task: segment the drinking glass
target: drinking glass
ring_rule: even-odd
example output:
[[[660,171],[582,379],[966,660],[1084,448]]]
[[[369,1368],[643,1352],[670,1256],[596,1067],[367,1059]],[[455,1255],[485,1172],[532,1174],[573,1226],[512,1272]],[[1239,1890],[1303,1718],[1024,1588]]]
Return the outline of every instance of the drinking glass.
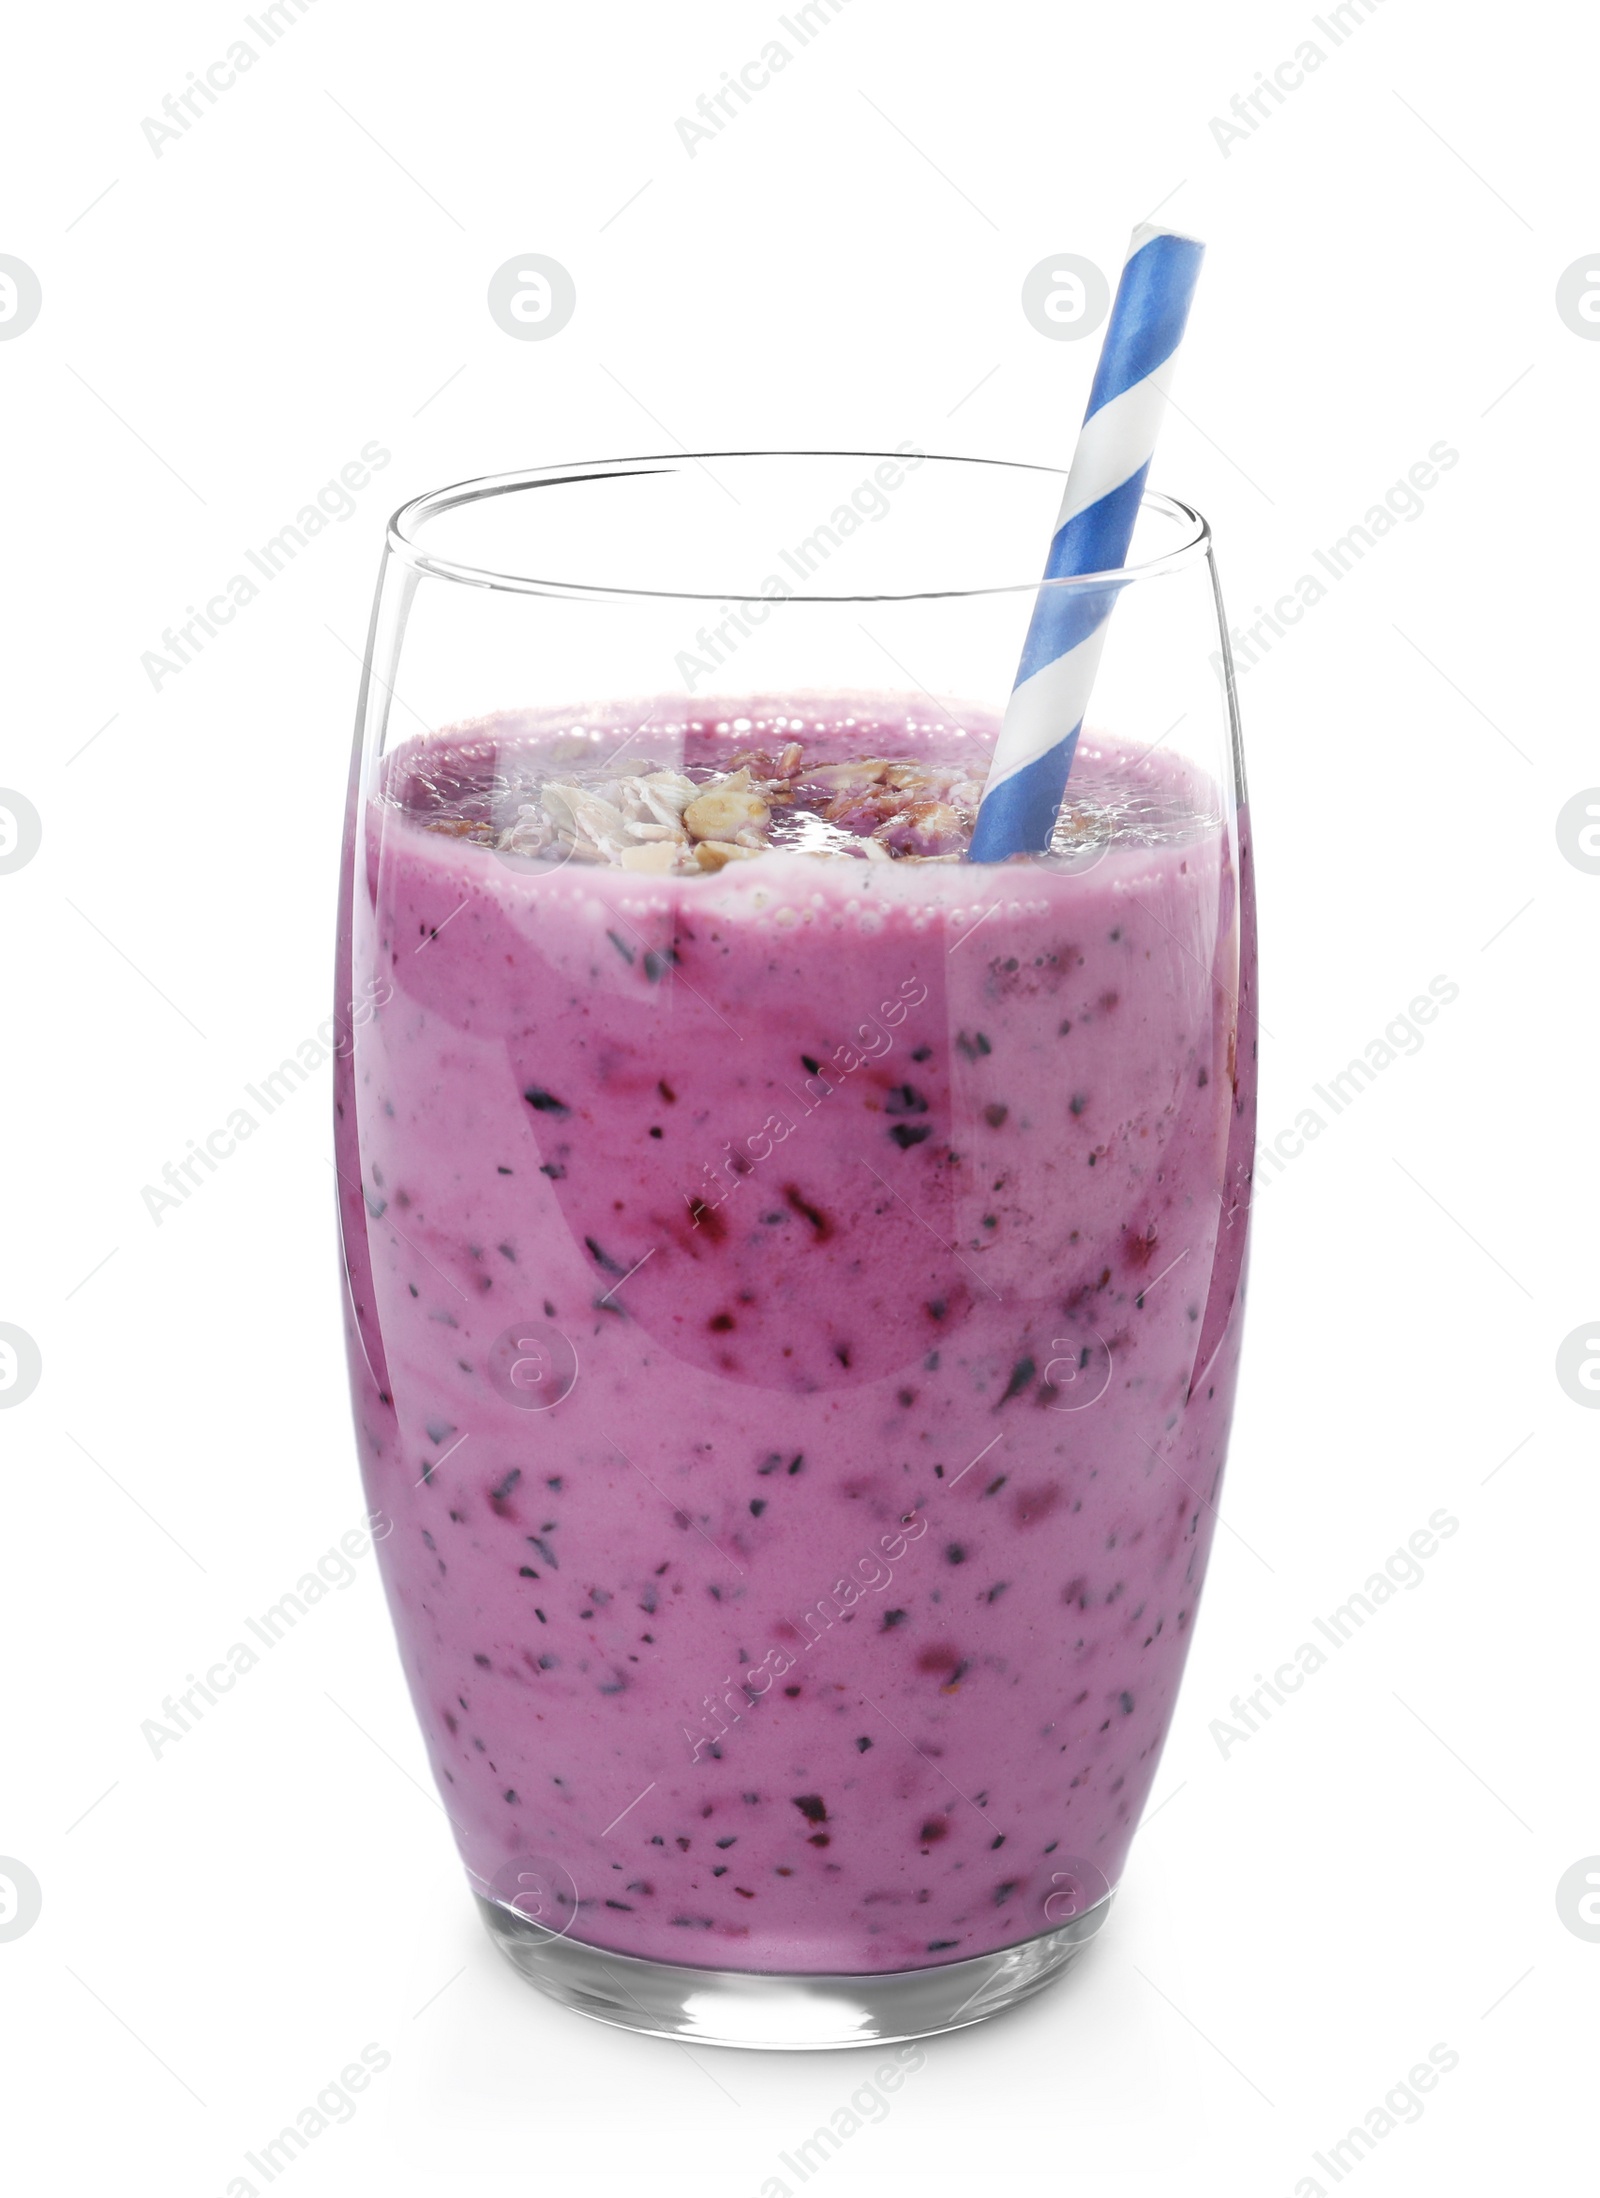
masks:
[[[1105,597],[1107,643],[1052,848],[983,866],[959,858],[1034,602],[1062,479],[1053,469],[931,456],[894,452],[671,455],[532,469],[419,496],[390,522],[363,675],[349,794],[338,951],[337,1160],[355,1432],[401,1657],[438,1784],[485,1924],[523,1976],[568,2007],[635,2030],[746,2046],[827,2047],[932,2034],[986,2018],[1055,1978],[1104,1923],[1173,1713],[1210,1545],[1237,1371],[1254,1133],[1254,928],[1248,822],[1228,643],[1205,520],[1170,497],[1146,494],[1126,569],[1048,584]],[[683,802],[713,779],[771,848],[684,838]]]

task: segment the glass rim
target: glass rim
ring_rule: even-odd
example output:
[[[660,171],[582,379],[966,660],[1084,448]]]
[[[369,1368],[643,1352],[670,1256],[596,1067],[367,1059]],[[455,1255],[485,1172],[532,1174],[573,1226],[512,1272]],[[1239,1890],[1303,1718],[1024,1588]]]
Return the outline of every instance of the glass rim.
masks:
[[[924,601],[953,601],[1129,585],[1204,561],[1212,546],[1210,524],[1196,508],[1161,491],[1143,490],[1139,505],[1188,525],[1187,537],[1157,556],[1097,572],[1058,578],[1038,577],[986,587],[789,595],[781,598],[745,590],[716,591],[623,587],[512,573],[433,555],[416,538],[416,531],[432,519],[457,508],[525,490],[612,478],[629,471],[644,476],[711,461],[826,458],[904,462],[910,454],[919,462],[1036,473],[1065,482],[1067,469],[1024,461],[907,451],[749,449],[727,451],[654,453],[534,467],[472,478],[413,496],[391,514],[386,529],[386,553],[417,573],[489,590],[595,602],[641,600],[802,606]]]

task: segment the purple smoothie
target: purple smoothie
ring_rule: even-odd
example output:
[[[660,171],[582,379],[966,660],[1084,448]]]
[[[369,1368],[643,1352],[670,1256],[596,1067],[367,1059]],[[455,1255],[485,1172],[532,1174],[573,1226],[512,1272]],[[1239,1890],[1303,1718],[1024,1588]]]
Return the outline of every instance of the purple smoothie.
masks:
[[[909,839],[891,797],[828,828],[797,803],[770,851],[687,876],[496,848],[529,783],[615,750],[631,723],[614,710],[573,729],[514,711],[395,749],[348,848],[342,998],[379,1003],[341,1058],[337,1124],[357,1427],[369,1499],[395,1521],[379,1552],[409,1683],[469,1875],[488,1894],[527,1864],[553,1891],[543,1919],[602,1949],[715,1969],[881,1973],[964,1959],[1046,1933],[1119,1878],[1172,1712],[1209,1550],[1237,1367],[1254,1116],[1254,941],[1247,834],[1189,766],[1084,735],[1060,853],[989,867],[954,860],[934,821]],[[920,701],[801,699],[642,707],[632,755],[702,778],[754,747],[803,746],[804,771],[861,756],[947,764],[980,780],[995,721],[970,712],[960,733]],[[925,847],[946,859],[854,859],[874,825],[894,855]]]

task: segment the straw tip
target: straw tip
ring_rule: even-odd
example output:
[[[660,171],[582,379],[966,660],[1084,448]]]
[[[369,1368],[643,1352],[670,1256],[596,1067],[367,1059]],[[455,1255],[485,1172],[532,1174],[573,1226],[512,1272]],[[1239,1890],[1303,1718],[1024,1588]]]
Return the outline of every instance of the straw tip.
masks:
[[[1130,258],[1152,240],[1163,237],[1168,237],[1193,246],[1202,253],[1206,248],[1204,241],[1190,233],[1167,224],[1151,223],[1140,223],[1133,231],[1129,249]]]

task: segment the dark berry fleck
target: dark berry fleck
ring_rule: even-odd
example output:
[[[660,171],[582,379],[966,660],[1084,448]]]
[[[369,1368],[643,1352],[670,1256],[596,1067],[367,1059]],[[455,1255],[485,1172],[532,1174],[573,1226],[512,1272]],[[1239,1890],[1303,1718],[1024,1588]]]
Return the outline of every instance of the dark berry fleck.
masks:
[[[818,1242],[826,1241],[832,1236],[832,1223],[824,1212],[806,1200],[796,1185],[790,1184],[783,1187],[783,1195],[790,1209],[809,1223],[815,1232]],[[928,1134],[925,1130],[919,1134]]]
[[[908,1083],[891,1088],[887,1097],[885,1111],[892,1115],[922,1114],[928,1111],[928,1100]]]
[[[1035,1377],[1036,1369],[1034,1359],[1025,1355],[1015,1363],[1000,1403],[1009,1401],[1028,1387]]]

